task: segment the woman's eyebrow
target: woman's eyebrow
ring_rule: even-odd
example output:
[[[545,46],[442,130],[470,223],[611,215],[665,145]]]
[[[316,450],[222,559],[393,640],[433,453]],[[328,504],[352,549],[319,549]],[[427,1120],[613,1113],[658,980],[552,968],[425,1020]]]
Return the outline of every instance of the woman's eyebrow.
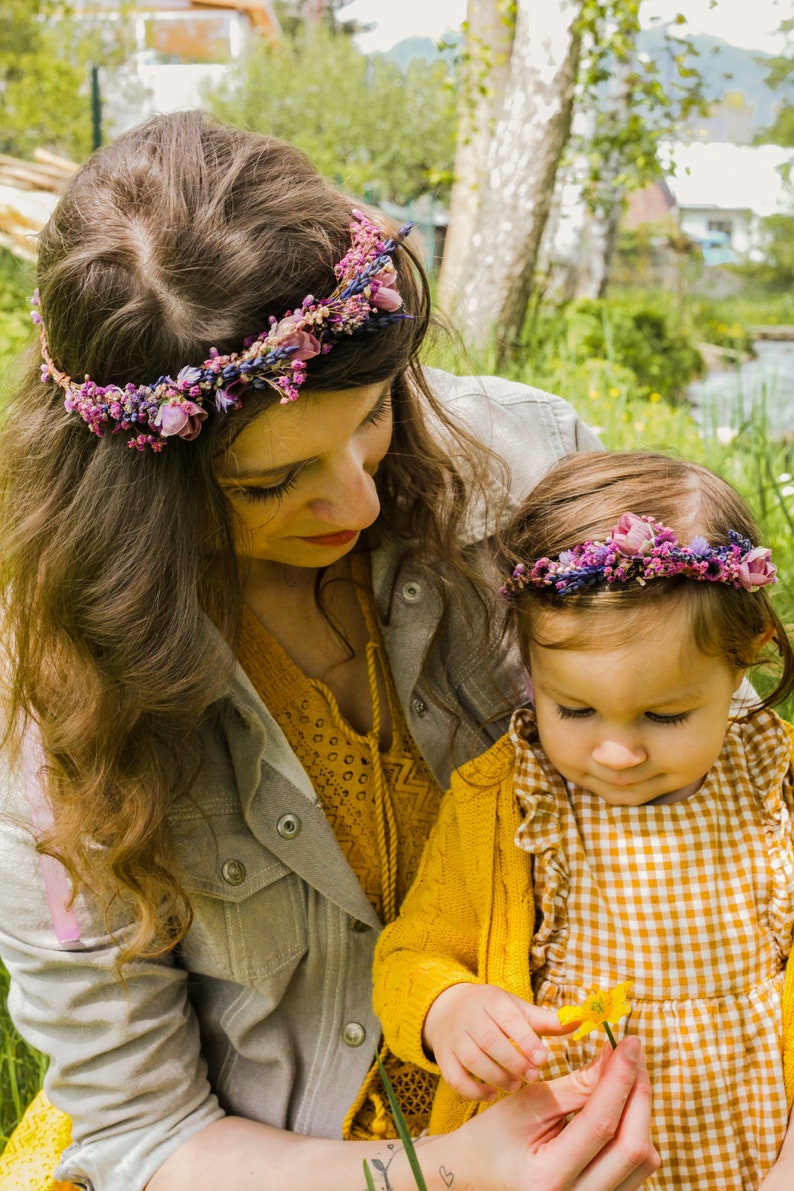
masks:
[[[305,466],[316,461],[317,456],[298,460],[285,462],[276,468],[264,469],[255,465],[249,468],[237,470],[233,475],[219,475],[218,479],[221,483],[225,481],[233,483],[254,479],[262,479],[266,480],[280,476],[297,468]],[[370,409],[363,416],[359,425],[363,425],[379,407],[390,393],[392,381],[388,380],[384,385]]]
[[[287,462],[275,468],[266,469],[256,466],[236,471],[233,475],[218,475],[219,482],[236,484],[240,482],[254,479],[261,480],[274,479],[301,468],[315,461],[317,456],[293,462]]]

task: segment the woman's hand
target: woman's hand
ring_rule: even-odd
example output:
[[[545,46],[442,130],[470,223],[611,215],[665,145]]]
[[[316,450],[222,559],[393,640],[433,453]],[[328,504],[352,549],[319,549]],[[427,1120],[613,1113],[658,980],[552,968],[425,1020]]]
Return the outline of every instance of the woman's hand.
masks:
[[[446,1082],[461,1095],[469,1099],[483,1101],[495,1098],[497,1089],[515,1092],[523,1082],[537,1079],[539,1067],[548,1059],[548,1052],[540,1039],[539,1034],[556,1035],[571,1032],[576,1023],[563,1027],[554,1011],[534,1005],[493,985],[462,983],[448,988],[436,998],[426,1016],[423,1031],[423,1042],[428,1053],[433,1055]]]
[[[477,1117],[448,1139],[432,1138],[432,1142],[457,1138],[482,1156],[461,1169],[461,1178],[455,1183],[456,1191],[583,1191],[634,1191],[659,1167],[659,1157],[650,1139],[651,1091],[639,1040],[632,1037],[623,1039],[614,1052],[607,1046],[596,1064],[552,1081],[530,1084]],[[424,1145],[418,1151],[424,1167]],[[577,1114],[566,1124],[569,1113]],[[456,1173],[450,1164],[449,1173]]]
[[[598,1191],[635,1191],[660,1164],[650,1139],[650,1088],[638,1039],[627,1038],[592,1066],[559,1079],[529,1084],[450,1134],[427,1136],[417,1143],[417,1154],[429,1191]],[[148,1185],[147,1191],[214,1191],[220,1184],[241,1191],[287,1191],[310,1186],[316,1191],[354,1191],[362,1186],[362,1160],[366,1159],[378,1191],[415,1191],[416,1186],[403,1148],[395,1142],[347,1142],[306,1137],[242,1119],[228,1117],[211,1124],[187,1140],[166,1161]]]

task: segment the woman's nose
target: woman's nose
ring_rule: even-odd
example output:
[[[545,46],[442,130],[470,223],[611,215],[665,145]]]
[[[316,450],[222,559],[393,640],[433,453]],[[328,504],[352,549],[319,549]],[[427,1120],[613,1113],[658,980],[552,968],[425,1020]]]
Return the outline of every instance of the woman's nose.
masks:
[[[363,529],[375,522],[380,510],[380,503],[374,479],[374,468],[369,467],[366,460],[353,455],[342,461],[327,478],[326,491],[311,501],[312,512],[319,520],[339,529]]]
[[[633,742],[628,742],[612,739],[604,739],[592,750],[592,757],[598,764],[615,771],[629,769],[639,765],[647,760],[647,751],[640,745]]]

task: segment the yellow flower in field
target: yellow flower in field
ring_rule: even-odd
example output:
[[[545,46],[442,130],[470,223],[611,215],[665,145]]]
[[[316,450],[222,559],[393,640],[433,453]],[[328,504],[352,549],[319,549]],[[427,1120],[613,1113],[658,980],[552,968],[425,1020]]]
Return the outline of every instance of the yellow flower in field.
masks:
[[[613,1048],[616,1044],[609,1024],[615,1024],[630,1011],[630,1005],[626,997],[632,985],[628,982],[618,983],[611,991],[593,989],[581,1006],[565,1006],[558,1009],[557,1014],[562,1024],[580,1023],[572,1037],[575,1042],[603,1024]]]
[[[618,397],[620,394],[620,389],[616,387],[609,388],[609,397]]]
[[[654,403],[658,402],[662,400],[662,395],[658,392],[653,392],[649,394],[648,401]]]

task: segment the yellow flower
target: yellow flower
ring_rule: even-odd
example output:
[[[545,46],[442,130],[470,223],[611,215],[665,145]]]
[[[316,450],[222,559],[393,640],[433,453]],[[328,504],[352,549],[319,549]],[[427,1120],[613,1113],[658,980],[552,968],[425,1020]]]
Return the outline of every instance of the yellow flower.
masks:
[[[603,1025],[614,1047],[616,1044],[609,1026],[616,1023],[631,1010],[627,996],[632,984],[624,981],[608,991],[596,989],[591,992],[582,1005],[561,1007],[557,1011],[558,1017],[562,1024],[579,1023],[579,1027],[572,1036],[574,1042],[585,1036],[600,1025]]]
[[[662,395],[658,392],[653,392],[649,395],[648,400],[653,403],[658,402],[662,400]]]

